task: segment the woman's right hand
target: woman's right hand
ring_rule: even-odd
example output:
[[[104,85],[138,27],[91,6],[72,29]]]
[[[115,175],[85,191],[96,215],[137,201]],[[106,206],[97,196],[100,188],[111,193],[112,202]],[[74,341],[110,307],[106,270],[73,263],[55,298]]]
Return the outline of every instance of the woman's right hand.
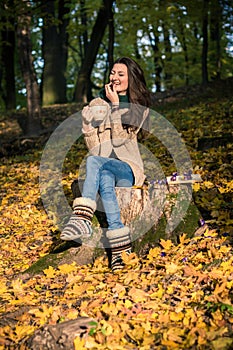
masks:
[[[119,97],[115,87],[112,83],[109,83],[105,85],[105,88],[106,96],[109,100],[110,102],[115,104],[119,104]]]
[[[92,130],[93,130],[92,121],[94,116],[93,115],[90,107],[89,106],[85,106],[82,110],[82,126],[83,132],[88,132]]]

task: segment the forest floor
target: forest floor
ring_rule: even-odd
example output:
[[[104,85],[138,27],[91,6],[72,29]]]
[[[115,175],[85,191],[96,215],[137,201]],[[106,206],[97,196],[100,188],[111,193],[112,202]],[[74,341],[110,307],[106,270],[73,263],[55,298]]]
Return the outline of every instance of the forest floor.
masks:
[[[201,175],[203,182],[192,187],[195,203],[208,224],[199,235],[188,237],[185,227],[177,242],[165,238],[161,239],[142,256],[138,256],[134,253],[125,258],[126,267],[119,273],[114,274],[109,270],[106,256],[97,257],[91,264],[80,265],[70,262],[48,266],[36,274],[25,273],[29,267],[51,252],[59,235],[56,225],[47,215],[42,205],[39,184],[39,169],[44,147],[53,129],[73,113],[80,109],[80,105],[51,106],[43,109],[43,123],[51,131],[34,138],[23,138],[15,116],[1,115],[0,120],[1,129],[0,152],[1,159],[0,172],[0,209],[1,213],[0,230],[1,251],[0,270],[0,349],[13,349],[32,350],[28,342],[32,335],[46,325],[56,325],[86,316],[93,320],[81,337],[77,336],[74,341],[74,349],[159,350],[182,349],[189,350],[227,350],[233,347],[233,272],[232,188],[232,145],[233,85],[231,81],[212,84],[204,89],[198,86],[187,89],[180,89],[155,96],[154,109],[172,123],[182,136],[192,160],[194,172]],[[67,197],[71,197],[70,185],[77,176],[77,168],[85,152],[82,142],[70,149],[64,162],[62,183]],[[157,157],[167,177],[175,170],[170,154],[161,143],[157,143],[149,137],[145,144]],[[16,114],[22,118],[23,111]]]

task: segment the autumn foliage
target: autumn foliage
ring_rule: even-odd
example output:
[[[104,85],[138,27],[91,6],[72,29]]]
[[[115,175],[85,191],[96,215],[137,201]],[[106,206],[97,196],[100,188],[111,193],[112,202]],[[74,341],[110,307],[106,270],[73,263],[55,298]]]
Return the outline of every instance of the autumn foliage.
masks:
[[[216,233],[208,230],[202,235],[187,240],[184,234],[180,238],[180,244],[175,246],[170,240],[161,240],[160,247],[152,248],[147,255],[139,259],[133,252],[129,257],[125,255],[126,268],[120,274],[113,274],[109,271],[106,259],[102,258],[97,259],[93,266],[77,266],[73,264],[64,264],[55,269],[51,266],[44,270],[42,274],[31,277],[26,276],[10,279],[6,276],[1,279],[2,311],[6,318],[14,318],[14,326],[5,325],[1,330],[1,343],[2,349],[9,344],[16,344],[46,323],[54,324],[84,316],[93,317],[95,321],[86,337],[74,339],[75,349],[151,349],[153,345],[160,349],[227,349],[232,342],[233,308],[231,298],[231,292],[233,284],[232,271],[233,256],[231,247],[227,245],[225,237],[219,238]]]

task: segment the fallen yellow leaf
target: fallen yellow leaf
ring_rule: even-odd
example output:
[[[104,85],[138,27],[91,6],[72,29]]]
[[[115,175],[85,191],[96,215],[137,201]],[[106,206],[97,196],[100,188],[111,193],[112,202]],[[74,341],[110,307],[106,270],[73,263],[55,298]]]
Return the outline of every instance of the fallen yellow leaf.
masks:
[[[49,278],[54,278],[56,275],[56,270],[53,270],[55,269],[51,266],[48,266],[50,267],[44,270],[43,271],[45,275]]]
[[[74,340],[74,344],[75,350],[86,350],[85,343],[85,339],[81,339],[80,337],[76,337]]]
[[[138,302],[146,301],[148,296],[148,295],[149,294],[144,291],[140,289],[133,287],[132,287],[128,293],[128,295],[133,301],[137,303]]]
[[[161,239],[160,242],[161,246],[166,250],[170,250],[171,247],[173,247],[173,244],[171,240],[167,240]]]
[[[165,265],[167,275],[168,274],[175,274],[180,268],[179,266],[172,262],[170,263],[169,263]]]

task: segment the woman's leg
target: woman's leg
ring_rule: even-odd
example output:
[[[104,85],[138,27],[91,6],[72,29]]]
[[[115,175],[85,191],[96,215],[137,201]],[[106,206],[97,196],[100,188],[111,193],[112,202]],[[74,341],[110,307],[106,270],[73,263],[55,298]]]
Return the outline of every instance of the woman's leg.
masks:
[[[91,239],[92,233],[92,229],[91,224],[93,215],[96,209],[96,202],[89,198],[78,197],[74,199],[73,204],[73,212],[68,222],[61,233],[60,238],[67,241],[73,240],[77,240],[82,241]]]
[[[115,229],[120,228],[124,226],[121,220],[120,214],[120,210],[117,199],[115,189],[116,184],[116,180],[115,176],[111,171],[107,170],[101,170],[100,174],[99,191],[100,196],[102,201],[106,216],[108,224],[108,229]]]
[[[104,176],[102,175],[105,170],[109,172],[114,176],[115,181],[112,185],[114,189],[115,186],[122,187],[131,187],[134,182],[134,176],[132,172],[131,168],[128,164],[117,159],[101,157],[99,156],[88,156],[86,164],[86,175],[85,180],[83,185],[82,194],[83,197],[93,199],[91,200],[96,200],[96,196],[99,190],[101,193],[104,183]],[[100,183],[100,178],[101,180],[101,186]]]
[[[86,164],[87,171],[87,175],[86,179],[84,183],[84,189],[87,188],[87,193],[83,193],[81,197],[75,198],[73,204],[73,213],[61,234],[60,238],[64,240],[70,240],[83,239],[87,240],[91,238],[92,234],[92,230],[91,225],[93,215],[96,209],[96,196],[99,186],[99,169],[103,162],[104,158],[91,156],[87,160],[87,166]]]
[[[134,177],[130,166],[126,163],[116,159],[106,158],[95,156],[91,156],[87,158],[86,169],[86,177],[84,182],[81,200],[90,200],[92,204],[96,199],[97,193],[99,190],[105,210],[109,226],[106,235],[109,240],[109,244],[112,253],[111,264],[112,269],[115,270],[123,267],[124,265],[121,256],[122,252],[131,253],[131,243],[129,229],[122,224],[120,217],[120,211],[117,200],[115,190],[115,186],[124,187],[131,187],[134,182]],[[86,222],[82,216],[81,220],[73,214],[71,223],[70,221],[65,229],[65,235],[63,235],[62,239],[74,239],[75,235],[69,231],[74,229],[76,222],[77,224],[77,239],[80,235],[81,229],[78,227],[82,224],[86,225]],[[77,209],[79,213],[84,209],[78,205],[76,209]],[[78,197],[74,202],[80,200]]]
[[[120,210],[117,199],[116,195],[115,188],[117,184],[123,187],[128,187],[133,185],[133,175],[130,167],[125,163],[117,161],[119,162],[110,162],[106,163],[100,171],[99,191],[105,211],[108,223],[108,230],[106,234],[111,250],[111,267],[113,271],[124,268],[124,263],[122,259],[122,253],[124,252],[130,255],[131,251],[131,240],[130,235],[129,228],[124,226],[121,220],[120,214]]]
[[[92,235],[92,231],[91,224],[93,215],[96,209],[96,195],[98,191],[99,187],[99,180],[100,170],[104,163],[108,161],[107,158],[91,156],[87,158],[86,171],[86,178],[84,184],[83,190],[82,197],[75,198],[73,202],[73,212],[68,222],[62,232],[60,238],[64,240],[70,240],[83,239],[88,240]]]
[[[95,159],[91,159],[91,165],[89,168],[89,173],[87,175],[84,187],[83,196],[89,197],[93,199],[94,195],[96,195],[96,191],[97,187],[104,207],[108,223],[108,229],[111,230],[124,227],[120,217],[120,210],[117,199],[115,189],[116,186],[120,187],[131,187],[134,181],[134,177],[131,169],[128,164],[118,160],[114,159]],[[96,174],[96,170],[92,164],[102,163],[101,167],[98,170],[98,175]],[[89,180],[89,174],[92,174],[90,181],[95,182],[96,185],[90,185]],[[96,186],[98,182],[99,186]],[[91,196],[91,192],[93,193]]]
[[[108,161],[108,158],[106,158],[98,156],[89,156],[86,161],[86,173],[85,180],[83,186],[82,193],[82,197],[89,198],[93,199],[91,200],[96,200],[96,198],[99,188],[100,174],[100,170],[104,163]]]

